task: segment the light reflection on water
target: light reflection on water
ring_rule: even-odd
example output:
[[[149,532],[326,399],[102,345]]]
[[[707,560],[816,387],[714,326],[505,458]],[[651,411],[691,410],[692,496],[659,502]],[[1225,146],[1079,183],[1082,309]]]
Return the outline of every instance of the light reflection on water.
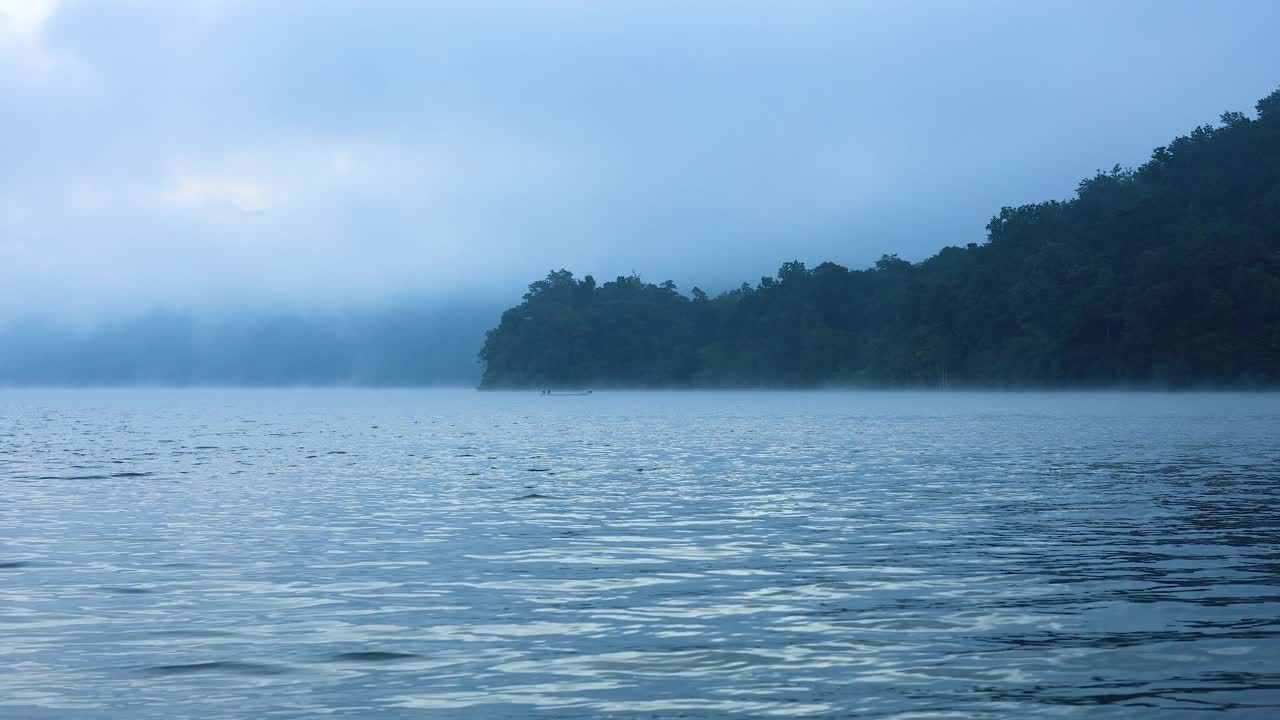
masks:
[[[1280,397],[1273,395],[774,393],[604,393],[575,398],[455,391],[4,391],[0,401],[0,717],[525,717],[1027,717],[1280,716]]]

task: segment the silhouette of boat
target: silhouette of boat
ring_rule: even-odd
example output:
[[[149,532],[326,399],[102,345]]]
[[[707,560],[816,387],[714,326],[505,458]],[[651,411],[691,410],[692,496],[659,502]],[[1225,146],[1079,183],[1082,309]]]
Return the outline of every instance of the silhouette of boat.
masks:
[[[553,391],[549,389],[542,389],[539,394],[546,396],[585,396],[593,394],[591,390],[581,391]]]

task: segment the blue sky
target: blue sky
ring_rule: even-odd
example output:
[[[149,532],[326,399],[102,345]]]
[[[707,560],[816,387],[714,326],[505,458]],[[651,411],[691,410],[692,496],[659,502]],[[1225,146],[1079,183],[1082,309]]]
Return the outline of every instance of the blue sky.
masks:
[[[356,305],[399,295],[485,294],[516,298],[526,283],[559,266],[608,278],[628,272],[716,289],[772,272],[785,259],[865,265],[887,251],[918,260],[945,245],[983,240],[985,222],[1002,206],[1066,196],[1096,168],[1140,164],[1154,147],[1227,110],[1245,110],[1280,85],[1280,3],[1270,1],[856,2],[569,2],[316,2],[312,0],[0,0],[0,315],[127,312],[156,304],[221,308],[247,304]]]

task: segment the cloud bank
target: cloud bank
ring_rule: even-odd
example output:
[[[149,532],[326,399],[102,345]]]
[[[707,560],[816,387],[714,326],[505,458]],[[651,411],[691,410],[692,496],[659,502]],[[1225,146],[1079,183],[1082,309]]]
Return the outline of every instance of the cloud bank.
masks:
[[[554,266],[611,276],[632,271],[710,286],[734,284],[792,258],[863,264],[888,251],[919,258],[945,245],[982,240],[984,223],[1000,206],[1065,196],[1094,168],[1142,162],[1148,149],[1226,109],[1245,109],[1276,86],[1280,52],[1269,31],[1280,24],[1276,3],[930,2],[695,3],[315,2],[0,0],[0,152],[0,318],[37,314],[97,315],[156,306],[224,308],[246,303],[341,307],[403,295],[518,294],[524,284]]]

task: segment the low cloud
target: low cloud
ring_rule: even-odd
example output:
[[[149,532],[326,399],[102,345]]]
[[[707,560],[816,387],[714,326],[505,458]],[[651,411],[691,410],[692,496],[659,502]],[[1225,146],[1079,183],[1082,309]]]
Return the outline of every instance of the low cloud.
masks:
[[[28,42],[35,42],[48,19],[52,16],[57,7],[57,0],[0,0],[0,32],[16,35]]]
[[[1167,2],[1157,14],[1138,6],[1000,2],[966,4],[815,2],[802,7],[762,2],[695,8],[682,3],[360,3],[194,1],[173,3],[0,0],[0,90],[6,99],[0,154],[0,319],[21,315],[122,313],[155,305],[217,307],[239,304],[339,305],[376,302],[393,296],[480,293],[516,299],[524,284],[557,266],[607,277],[632,271],[713,289],[735,285],[793,258],[863,264],[888,251],[921,258],[945,245],[982,240],[984,222],[1001,206],[1064,196],[1097,167],[1141,163],[1149,149],[1227,109],[1245,109],[1273,88],[1280,52],[1270,36],[1280,10],[1271,2],[1240,2],[1228,14],[1192,2]],[[1171,46],[1166,38],[1190,34],[1199,42]]]
[[[243,211],[261,211],[271,209],[279,200],[277,188],[266,182],[249,178],[191,175],[181,175],[163,196],[166,201],[177,205],[198,207],[224,205]]]

